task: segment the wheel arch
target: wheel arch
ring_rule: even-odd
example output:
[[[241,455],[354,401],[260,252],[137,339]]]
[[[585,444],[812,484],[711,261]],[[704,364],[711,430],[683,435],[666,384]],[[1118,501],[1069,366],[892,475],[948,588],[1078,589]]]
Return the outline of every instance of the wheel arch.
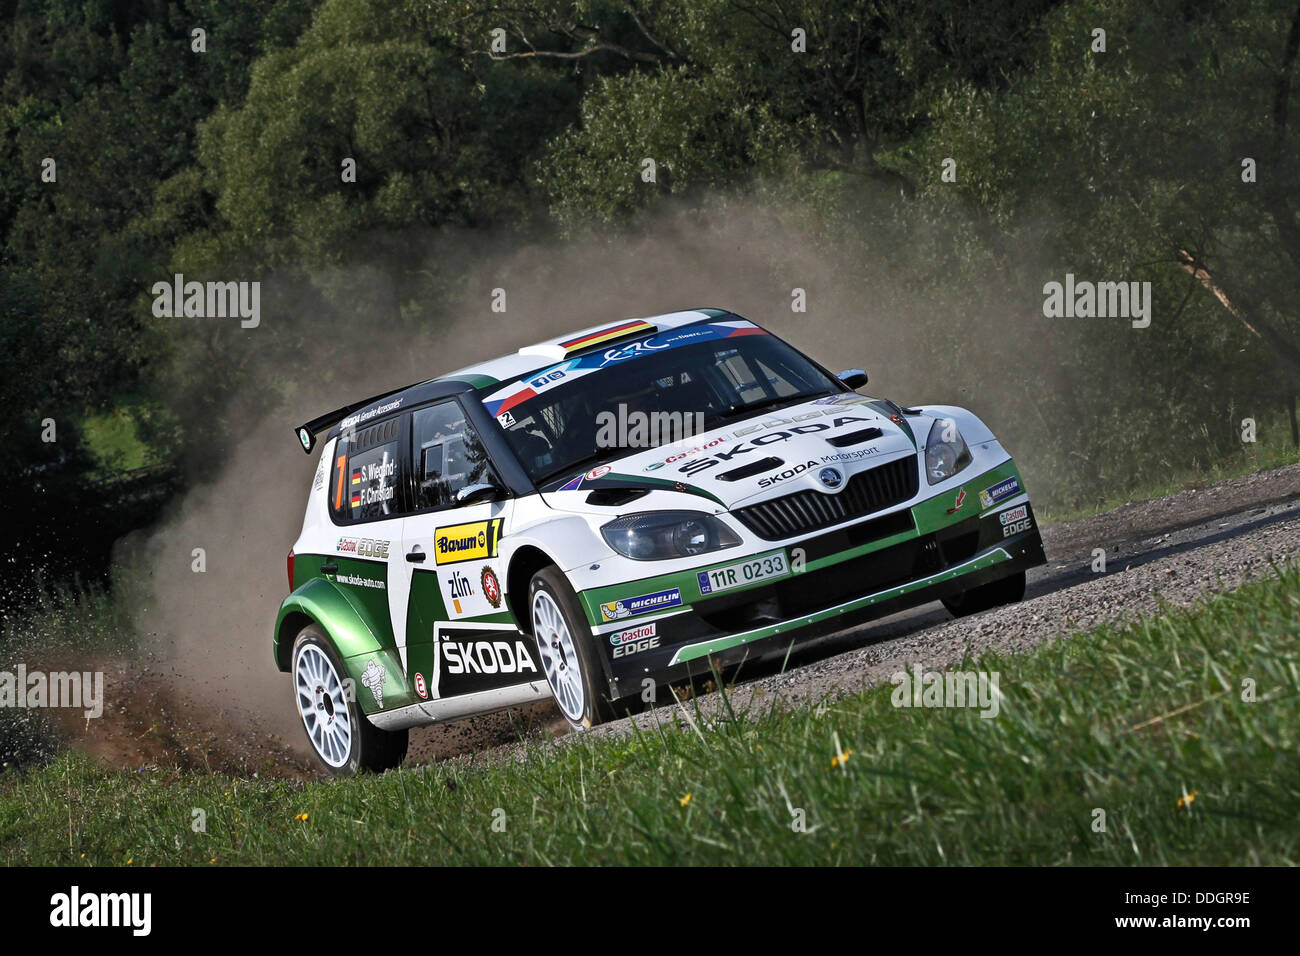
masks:
[[[384,645],[376,635],[376,628],[365,613],[351,602],[335,584],[324,578],[313,578],[296,590],[282,603],[276,622],[273,637],[273,655],[280,671],[289,671],[294,638],[304,627],[313,623],[320,627],[345,665],[357,655],[385,650]]]
[[[291,664],[292,645],[296,635],[306,626],[318,622],[300,609],[295,608],[281,614],[277,623],[273,651],[277,667],[282,672],[288,672]]]
[[[532,623],[527,604],[528,586],[533,576],[540,570],[548,566],[560,567],[553,557],[539,547],[532,545],[524,545],[515,551],[511,557],[507,572],[506,589],[506,599],[511,612],[523,633],[531,634]]]

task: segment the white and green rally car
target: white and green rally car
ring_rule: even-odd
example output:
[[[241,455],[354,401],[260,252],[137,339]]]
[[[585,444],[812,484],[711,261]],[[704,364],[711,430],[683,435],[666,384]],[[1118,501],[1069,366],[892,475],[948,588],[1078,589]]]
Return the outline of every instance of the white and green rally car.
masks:
[[[780,339],[733,313],[705,308],[598,327],[336,410],[296,430],[306,452],[326,433],[300,536],[287,558],[290,587],[275,624],[273,650],[277,667],[292,674],[295,699],[313,749],[329,772],[388,768],[403,760],[409,727],[475,715],[552,696],[572,725],[589,728],[650,687],[789,649],[789,644],[933,599],[960,615],[1017,600],[1024,594],[1025,569],[1045,561],[1032,510],[1013,459],[984,424],[965,409],[941,406],[907,408],[856,394],[868,377],[857,369],[834,375]]]

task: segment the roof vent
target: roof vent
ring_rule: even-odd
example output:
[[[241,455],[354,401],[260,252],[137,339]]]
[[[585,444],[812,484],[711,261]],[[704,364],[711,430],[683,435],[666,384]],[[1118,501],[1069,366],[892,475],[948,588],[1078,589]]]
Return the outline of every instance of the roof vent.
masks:
[[[882,436],[882,430],[877,427],[870,427],[849,433],[832,437],[827,439],[828,443],[836,447],[846,447],[875,439]]]

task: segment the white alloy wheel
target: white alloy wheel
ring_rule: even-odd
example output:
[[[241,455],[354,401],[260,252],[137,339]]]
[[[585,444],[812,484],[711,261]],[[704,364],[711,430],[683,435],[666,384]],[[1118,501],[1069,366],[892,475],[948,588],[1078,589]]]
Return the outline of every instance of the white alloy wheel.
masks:
[[[300,647],[294,669],[296,702],[311,744],[322,761],[332,768],[339,768],[346,764],[351,754],[353,735],[350,713],[344,694],[343,685],[333,664],[323,649],[316,644],[306,643]]]
[[[537,640],[544,671],[560,709],[571,722],[578,722],[583,719],[586,704],[584,687],[577,650],[564,616],[552,595],[540,588],[533,594],[532,609],[533,632]]]

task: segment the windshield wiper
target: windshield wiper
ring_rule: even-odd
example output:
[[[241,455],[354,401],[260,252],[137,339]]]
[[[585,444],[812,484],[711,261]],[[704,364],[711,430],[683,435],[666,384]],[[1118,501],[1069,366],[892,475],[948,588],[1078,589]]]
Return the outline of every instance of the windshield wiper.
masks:
[[[797,404],[818,397],[834,394],[829,392],[810,393],[788,396],[777,396],[741,405],[734,405],[716,415],[715,418],[719,420],[728,420],[737,416],[747,414],[780,405]]]

